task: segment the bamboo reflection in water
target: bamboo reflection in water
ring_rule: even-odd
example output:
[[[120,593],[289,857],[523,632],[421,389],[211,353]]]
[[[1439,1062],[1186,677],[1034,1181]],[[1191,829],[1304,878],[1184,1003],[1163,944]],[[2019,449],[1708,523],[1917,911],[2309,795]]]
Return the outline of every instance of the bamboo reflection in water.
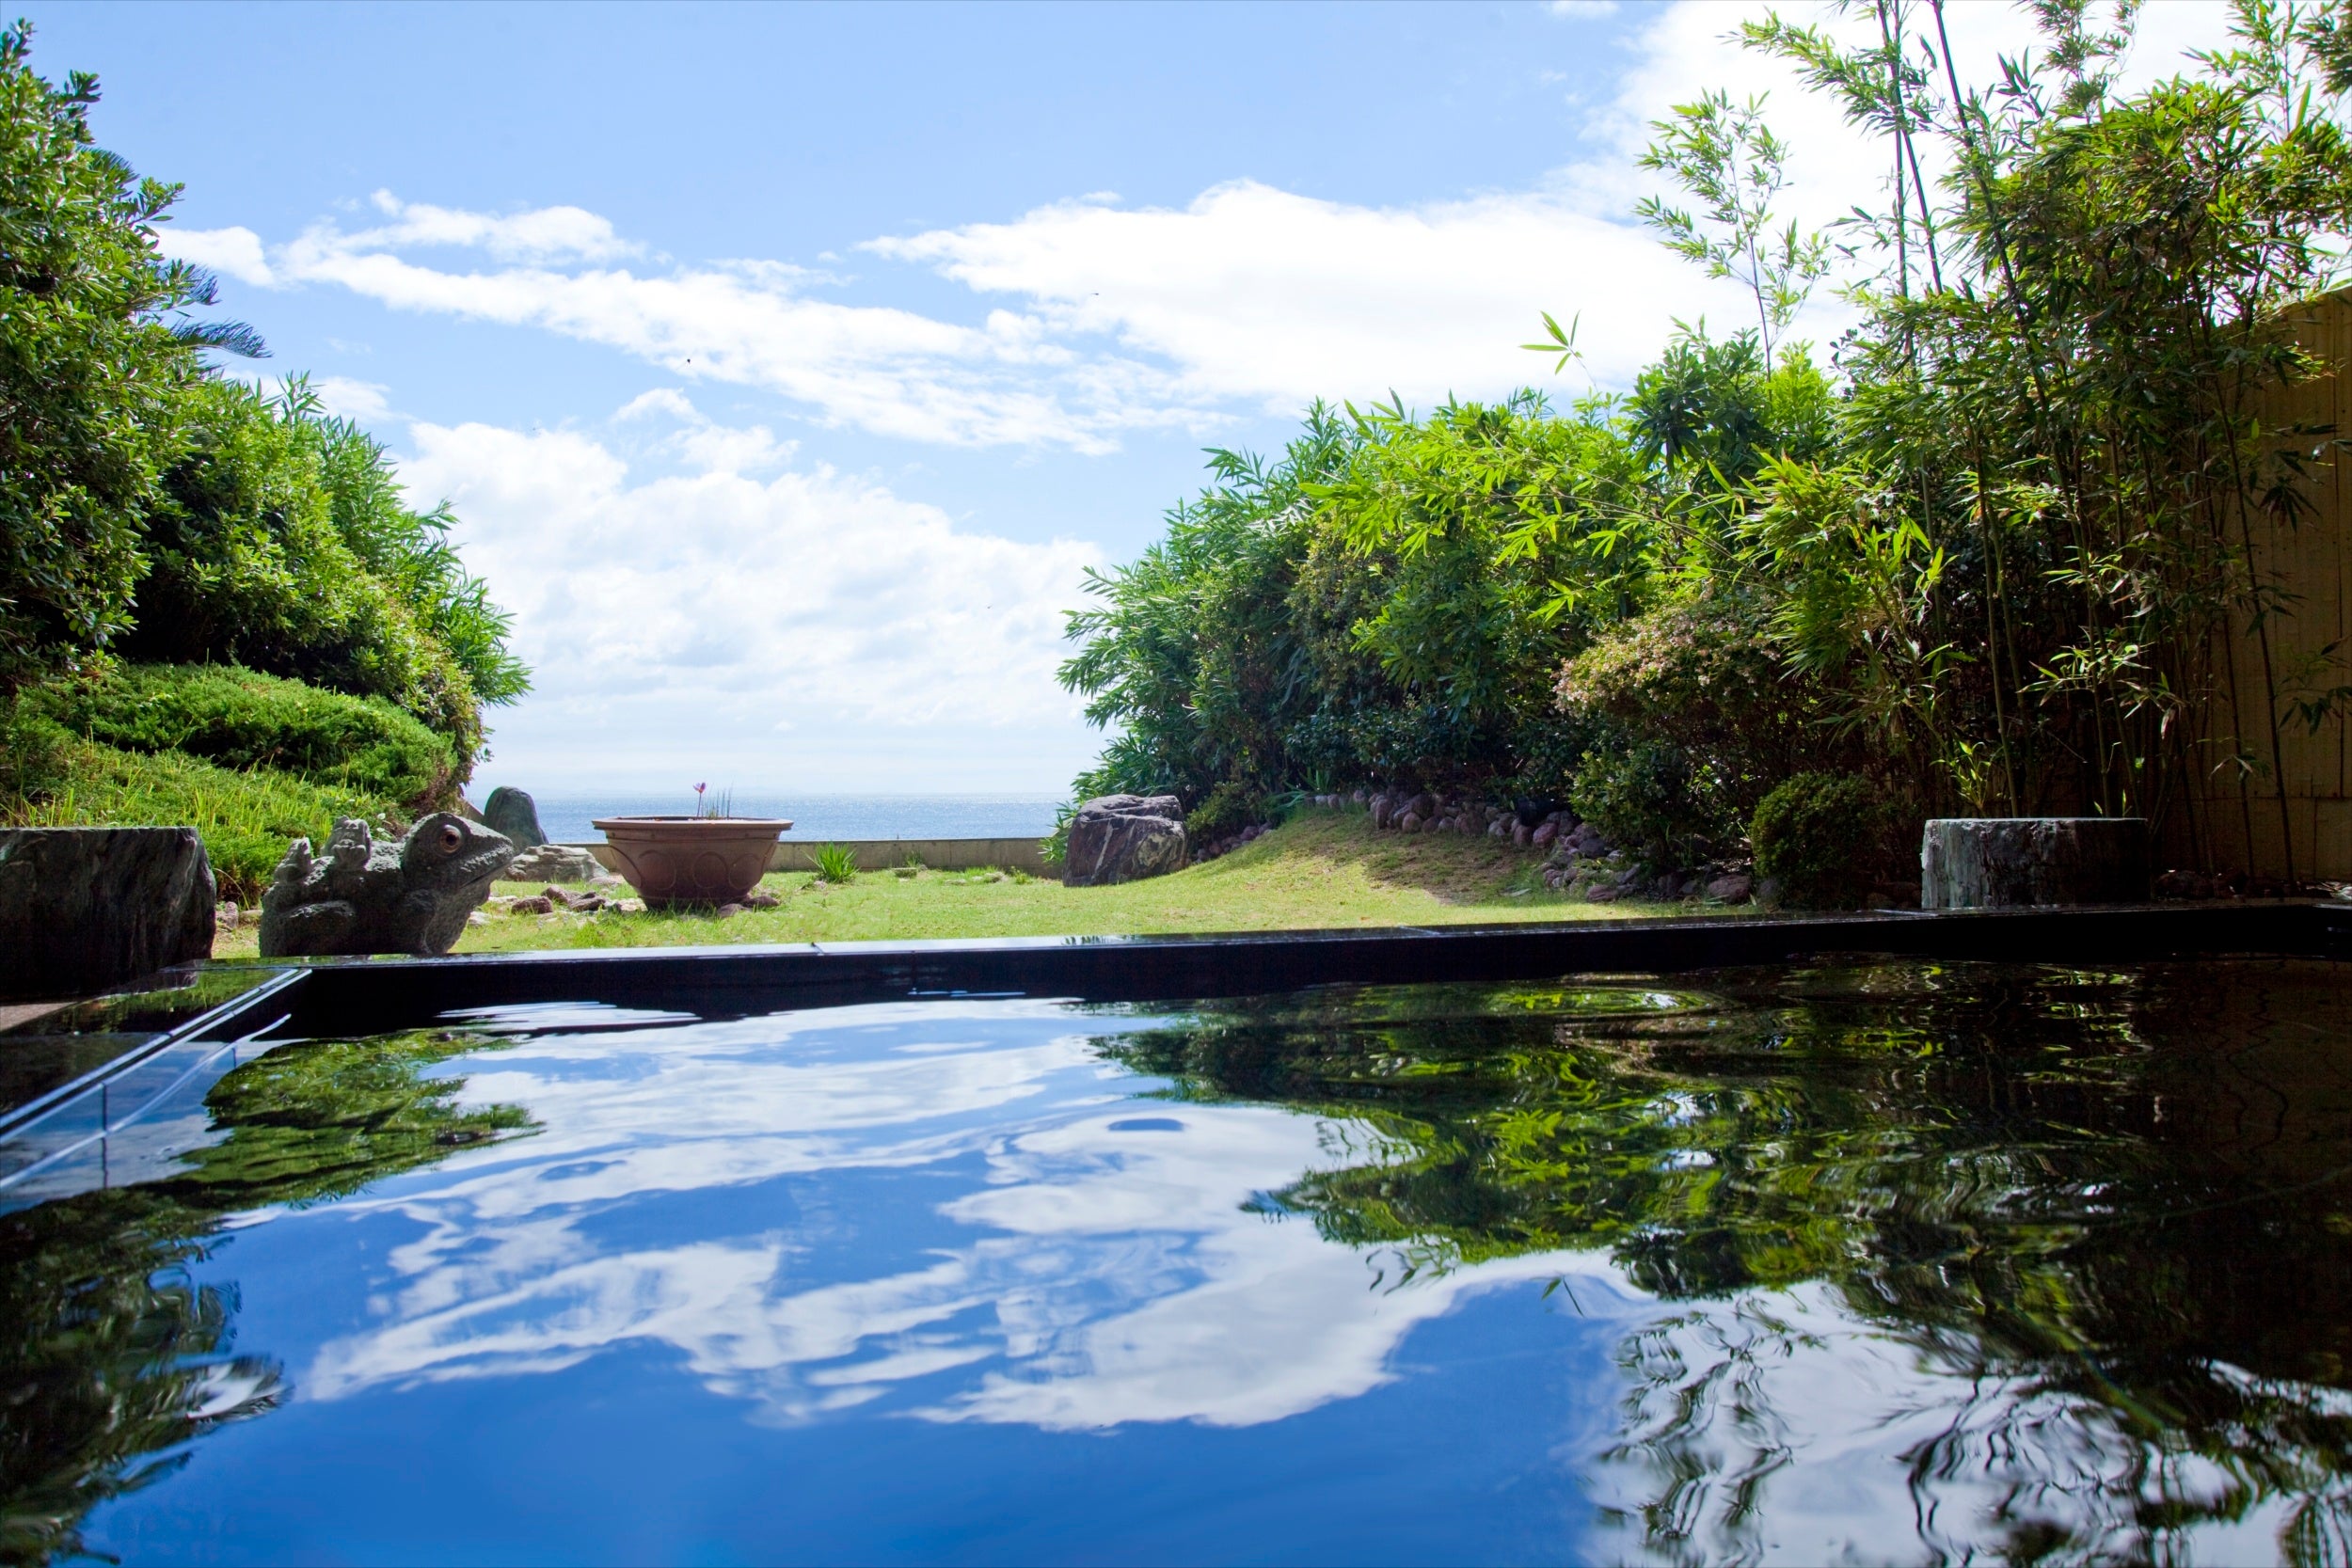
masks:
[[[2202,1530],[2257,1528],[2291,1561],[2345,1561],[2352,1430],[2345,1353],[2352,1329],[2352,1221],[2343,1176],[2352,1160],[2352,1005],[2331,965],[2249,961],[2104,973],[1894,964],[1708,975],[1695,995],[1596,988],[1534,998],[1523,987],[1343,994],[1206,1006],[1187,1028],[1104,1044],[1136,1068],[1173,1074],[1192,1097],[1271,1101],[1380,1130],[1378,1152],[1275,1195],[1337,1242],[1396,1249],[1422,1271],[1542,1248],[1604,1245],[1634,1285],[1688,1307],[1636,1331],[1621,1351],[1629,1395],[1594,1483],[1645,1554],[1675,1561],[1756,1560],[1801,1526],[1880,1558],[2104,1561],[2182,1556]],[[1893,1455],[1902,1519],[1818,1502]],[[1871,1533],[1899,1527],[1915,1537],[1907,1550]]]

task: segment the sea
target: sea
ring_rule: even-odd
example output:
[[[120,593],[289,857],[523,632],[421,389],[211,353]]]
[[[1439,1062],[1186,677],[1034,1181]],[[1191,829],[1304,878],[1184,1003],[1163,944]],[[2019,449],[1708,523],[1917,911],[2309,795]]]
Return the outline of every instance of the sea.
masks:
[[[1042,837],[1053,831],[1059,800],[1042,796],[757,795],[734,791],[726,802],[733,816],[786,818],[795,825],[782,836],[788,843],[907,838]],[[591,824],[600,816],[693,814],[697,803],[691,791],[659,794],[532,795],[544,833],[554,843],[597,842],[605,836]],[[707,799],[714,807],[719,803],[715,790]]]

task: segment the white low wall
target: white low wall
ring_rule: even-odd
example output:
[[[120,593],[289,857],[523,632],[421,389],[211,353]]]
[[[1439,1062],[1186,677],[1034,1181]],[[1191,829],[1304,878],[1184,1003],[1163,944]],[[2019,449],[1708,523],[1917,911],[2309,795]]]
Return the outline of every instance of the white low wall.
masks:
[[[777,843],[770,861],[771,871],[803,871],[815,869],[815,851],[825,843],[837,843],[852,851],[860,871],[880,871],[906,864],[911,858],[932,869],[948,870],[980,868],[1015,869],[1041,876],[1058,875],[1042,858],[1039,837],[1012,838],[942,838],[816,841],[787,840]],[[609,870],[616,867],[604,844],[598,841],[577,845],[590,850]]]
[[[1053,874],[1041,855],[1039,838],[950,838],[815,841],[780,841],[771,858],[771,871],[814,870],[816,850],[825,842],[837,843],[854,852],[859,870],[882,870],[906,864],[912,858],[929,868],[945,870],[980,868],[1016,869],[1038,875]]]

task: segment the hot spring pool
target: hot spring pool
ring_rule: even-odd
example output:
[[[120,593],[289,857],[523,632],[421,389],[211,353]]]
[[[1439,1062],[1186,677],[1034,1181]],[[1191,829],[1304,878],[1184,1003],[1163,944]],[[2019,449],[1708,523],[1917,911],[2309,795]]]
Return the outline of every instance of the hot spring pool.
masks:
[[[0,1218],[0,1548],[12,1557],[108,1553],[126,1561],[1249,1561],[2345,1560],[2352,1533],[2352,974],[2321,959],[2078,969],[1898,962],[1511,985],[1335,988],[1192,1006],[943,999],[719,1019],[581,1006],[475,1011],[396,1036],[283,1043],[150,1113],[147,1180],[31,1202]]]

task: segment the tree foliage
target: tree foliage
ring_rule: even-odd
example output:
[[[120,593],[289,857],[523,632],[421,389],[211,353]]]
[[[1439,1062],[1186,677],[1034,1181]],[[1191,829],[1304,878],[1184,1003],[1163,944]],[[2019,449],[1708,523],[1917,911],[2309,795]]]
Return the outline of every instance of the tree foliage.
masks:
[[[162,258],[155,240],[180,188],[137,175],[93,143],[87,117],[99,86],[85,72],[54,87],[31,70],[29,25],[0,31],[0,729],[18,724],[4,705],[21,688],[96,670],[121,654],[147,662],[232,663],[397,705],[456,746],[459,783],[481,747],[481,705],[510,701],[527,688],[527,673],[506,645],[509,623],[454,553],[448,510],[417,511],[402,496],[387,452],[353,422],[328,418],[300,376],[273,397],[219,374],[204,353],[262,354],[249,328],[193,314],[215,302],[215,281],[201,270]]]
[[[1176,790],[1193,804],[1226,779],[1265,792],[1375,774],[1558,787],[1576,737],[1547,694],[1553,669],[1635,561],[1639,548],[1615,528],[1612,487],[1635,467],[1623,437],[1605,419],[1558,418],[1530,393],[1502,405],[1450,404],[1420,419],[1395,406],[1341,413],[1319,405],[1278,463],[1229,451],[1211,454],[1217,483],[1169,514],[1168,537],[1131,565],[1089,580],[1103,604],[1072,617],[1072,635],[1086,644],[1063,668],[1064,682],[1090,698],[1089,717],[1121,732],[1080,790]]]
[[[156,255],[152,230],[177,195],[177,187],[138,178],[119,159],[94,147],[87,113],[97,98],[96,79],[78,71],[55,87],[26,66],[32,30],[23,23],[0,32],[0,689],[18,684],[60,659],[103,646],[130,625],[132,594],[145,564],[138,521],[178,444],[178,392],[201,373],[197,349],[205,342],[258,348],[230,329],[191,330],[178,312],[212,302],[212,283],[199,271]]]

